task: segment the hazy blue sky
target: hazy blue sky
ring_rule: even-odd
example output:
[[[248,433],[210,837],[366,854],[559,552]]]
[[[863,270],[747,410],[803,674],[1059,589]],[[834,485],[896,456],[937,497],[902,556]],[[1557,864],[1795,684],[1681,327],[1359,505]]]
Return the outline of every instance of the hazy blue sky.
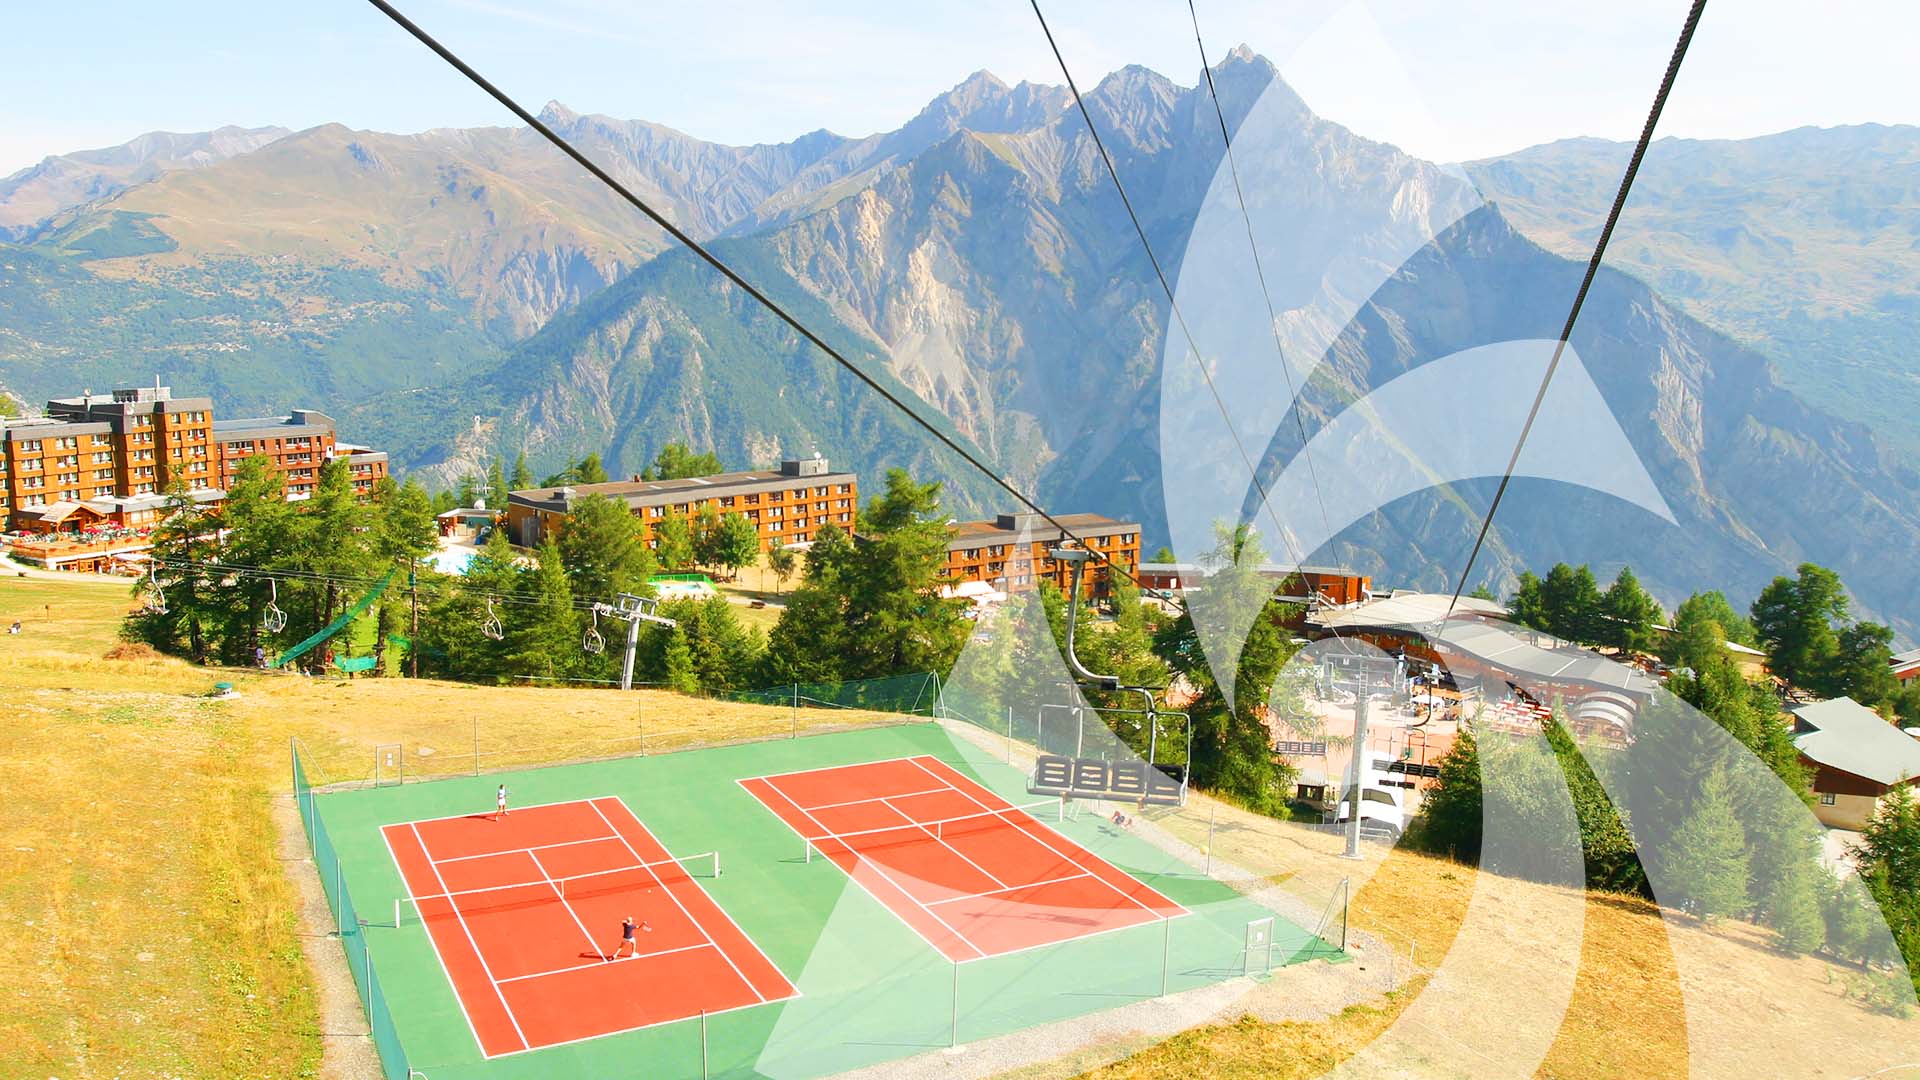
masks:
[[[779,141],[822,126],[850,136],[896,127],[936,94],[983,67],[1008,80],[1061,81],[1025,0],[940,5],[860,0],[670,4],[579,0],[402,0],[403,9],[532,106],[556,98],[579,110],[655,120],[708,139],[737,143]],[[0,73],[0,176],[51,153],[118,143],[145,130],[199,130],[228,123],[304,127],[330,121],[393,132],[505,122],[505,114],[360,0],[184,0],[171,6],[128,0],[78,0],[63,4],[11,5],[2,18],[12,44]],[[1240,41],[1267,55],[1319,113],[1434,160],[1467,160],[1575,134],[1631,138],[1637,130],[1686,6],[1678,0],[1499,0],[1259,3],[1199,0],[1202,28],[1214,59]],[[1850,0],[1819,10],[1788,0],[1716,0],[1709,8],[1662,133],[1735,138],[1809,124],[1920,122],[1920,94],[1910,72],[1920,39],[1920,3]],[[1043,4],[1083,87],[1123,63],[1142,63],[1188,85],[1199,69],[1183,0],[1052,0]]]

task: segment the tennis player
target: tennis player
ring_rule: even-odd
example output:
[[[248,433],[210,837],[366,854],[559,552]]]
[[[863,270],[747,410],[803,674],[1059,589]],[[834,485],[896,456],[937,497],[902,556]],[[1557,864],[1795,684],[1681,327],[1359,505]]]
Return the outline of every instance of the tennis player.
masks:
[[[634,957],[639,957],[635,935],[636,923],[629,914],[623,918],[622,927],[622,939],[614,951],[606,959],[610,962],[621,957],[623,952],[631,950]],[[637,925],[638,929],[644,932],[651,932],[651,926],[643,922]]]
[[[508,813],[507,800],[507,790],[504,784],[498,786],[496,799],[497,803],[496,817],[503,817]]]

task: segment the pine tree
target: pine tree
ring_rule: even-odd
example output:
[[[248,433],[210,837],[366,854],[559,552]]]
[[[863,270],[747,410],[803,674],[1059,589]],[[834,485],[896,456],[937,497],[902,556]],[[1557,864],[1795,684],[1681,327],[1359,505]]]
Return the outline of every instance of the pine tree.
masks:
[[[653,526],[654,552],[660,567],[670,572],[681,571],[693,566],[695,555],[692,530],[686,516],[669,505],[663,515]]]
[[[506,660],[512,673],[551,679],[569,677],[577,666],[582,630],[558,544],[549,536],[537,552],[537,566],[521,574],[523,590],[533,593],[533,603],[518,614],[508,638]]]
[[[1752,623],[1746,616],[1736,611],[1721,592],[1716,590],[1693,594],[1679,605],[1674,614],[1676,629],[1690,620],[1711,621],[1719,625],[1722,637],[1726,640],[1753,647],[1758,643]]]
[[[582,484],[605,483],[608,479],[608,475],[597,453],[588,453],[573,469],[576,482]]]
[[[1643,653],[1651,651],[1657,643],[1657,633],[1654,628],[1664,614],[1658,604],[1640,584],[1630,567],[1623,567],[1613,583],[1602,597],[1601,612],[1603,616],[1598,625],[1602,644],[1610,646],[1624,653]]]
[[[677,626],[668,631],[664,654],[664,683],[671,689],[681,693],[691,694],[699,691],[699,678],[692,651],[684,630]]]
[[[643,541],[640,523],[623,501],[595,493],[576,500],[557,545],[576,595],[584,599],[609,603],[620,593],[649,595],[648,581],[655,569],[653,553]]]
[[[1809,562],[1798,566],[1796,578],[1777,577],[1759,595],[1752,608],[1752,622],[1759,641],[1767,648],[1772,672],[1793,684],[1822,693],[1839,651],[1839,639],[1834,625],[1847,619],[1848,601],[1839,577],[1830,570]]]
[[[1471,729],[1462,729],[1448,752],[1437,763],[1439,775],[1425,797],[1408,839],[1427,851],[1449,855],[1469,863],[1477,862],[1480,854],[1483,822],[1483,782],[1478,741]]]
[[[488,476],[488,506],[495,510],[503,510],[508,506],[510,489],[506,477],[502,460],[496,456],[491,463]]]
[[[1745,834],[1737,818],[1725,771],[1717,768],[1707,775],[1686,817],[1672,831],[1659,855],[1667,879],[1683,890],[1688,910],[1703,921],[1743,912],[1747,908],[1749,867]]]
[[[1548,630],[1548,619],[1542,581],[1530,571],[1522,571],[1519,576],[1517,590],[1508,604],[1511,617],[1520,624],[1543,632]]]
[[[535,479],[530,469],[524,449],[517,454],[512,470],[509,483],[511,490],[524,490],[533,487],[535,483]],[[502,503],[503,509],[506,504]]]
[[[643,474],[644,479],[667,480],[713,475],[723,471],[723,467],[716,454],[710,453],[695,454],[686,445],[678,443],[667,443],[659,450],[654,462]]]

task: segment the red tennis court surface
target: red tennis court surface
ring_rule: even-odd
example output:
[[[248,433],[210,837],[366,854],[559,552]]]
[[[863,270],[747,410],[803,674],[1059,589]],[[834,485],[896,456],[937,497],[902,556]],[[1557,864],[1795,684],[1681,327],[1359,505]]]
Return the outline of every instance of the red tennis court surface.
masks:
[[[485,1057],[509,1054],[790,998],[797,991],[703,889],[682,861],[676,861],[617,797],[602,798],[514,809],[504,817],[482,814],[385,826],[384,837],[411,894],[396,914],[413,909],[424,924]],[[620,944],[622,919],[629,915],[652,929],[636,933],[637,957],[604,960]]]
[[[922,756],[748,779],[740,783],[818,852],[834,863],[946,957],[962,963],[1186,915],[1185,909],[934,757]]]

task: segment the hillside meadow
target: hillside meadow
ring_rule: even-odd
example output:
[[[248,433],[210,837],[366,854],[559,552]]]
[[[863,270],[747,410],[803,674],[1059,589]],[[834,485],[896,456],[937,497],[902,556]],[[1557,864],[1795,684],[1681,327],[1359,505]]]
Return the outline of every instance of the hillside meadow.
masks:
[[[0,1041],[0,1075],[27,1077],[371,1077],[362,1016],[340,992],[338,947],[305,931],[298,911],[311,899],[289,796],[288,743],[298,737],[320,781],[367,779],[378,744],[405,742],[411,773],[451,773],[485,769],[791,733],[790,711],[638,691],[539,689],[391,679],[319,679],[203,669],[118,644],[117,623],[131,601],[126,583],[0,578],[0,625],[22,620],[22,635],[0,637],[0,681],[10,712],[0,735]],[[1732,1063],[1754,1075],[1854,1075],[1843,1061],[1810,1060],[1815,1035],[1868,1049],[1914,1039],[1914,1025],[1846,1002],[1847,973],[1811,959],[1781,957],[1741,924],[1702,930],[1630,897],[1588,896],[1571,1003],[1536,1076],[1656,1079],[1689,1076],[1689,1034],[1718,1070]],[[1136,1041],[1012,1075],[1135,1080],[1166,1077],[1314,1077],[1340,1065],[1397,1022],[1408,1022],[1475,900],[1476,871],[1452,862],[1394,850],[1355,894],[1352,923],[1420,968],[1403,990],[1314,1022],[1230,1018],[1128,1054]],[[1217,816],[1213,853],[1271,882],[1318,889],[1336,839],[1200,799],[1157,823],[1181,839],[1204,844],[1208,810]],[[1545,887],[1496,879],[1500,916],[1493,951],[1535,949],[1552,924],[1541,915],[1569,898]],[[1668,934],[1741,974],[1741,985],[1692,988],[1713,998],[1715,1016],[1688,1015]],[[802,713],[797,728],[890,721],[882,714]],[[1796,1016],[1777,1003],[1814,992],[1830,999],[1820,1018]],[[1520,995],[1524,986],[1475,982],[1476,993]],[[239,696],[213,701],[207,691],[225,679]]]

